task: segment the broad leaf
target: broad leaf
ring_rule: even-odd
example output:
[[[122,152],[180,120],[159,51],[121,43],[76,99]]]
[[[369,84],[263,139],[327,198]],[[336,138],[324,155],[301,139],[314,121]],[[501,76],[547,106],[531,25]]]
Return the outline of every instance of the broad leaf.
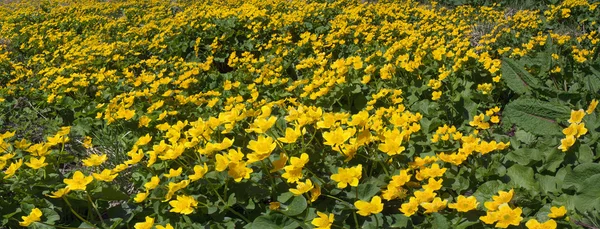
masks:
[[[561,129],[556,120],[559,119],[568,119],[570,115],[570,109],[566,106],[549,103],[534,99],[527,99],[518,99],[508,104],[505,109],[503,115],[509,122],[515,124],[520,128],[531,133],[539,135],[561,135]]]

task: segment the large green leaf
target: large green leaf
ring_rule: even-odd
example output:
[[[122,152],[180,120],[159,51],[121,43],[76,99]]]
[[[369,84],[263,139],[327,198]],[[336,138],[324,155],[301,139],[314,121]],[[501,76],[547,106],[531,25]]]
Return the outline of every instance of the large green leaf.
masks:
[[[596,174],[600,174],[600,164],[596,163],[585,163],[579,165],[572,170],[568,172],[564,179],[563,188],[568,188],[573,186],[579,191],[585,189],[584,182],[589,178]]]
[[[536,192],[539,188],[538,184],[534,178],[534,172],[532,168],[524,166],[519,164],[516,164],[508,169],[507,174],[511,178],[511,182],[514,186],[523,188],[529,191]]]
[[[278,197],[278,201],[282,203],[283,205],[283,209],[281,212],[289,216],[294,216],[299,214],[303,212],[307,207],[307,201],[304,196],[300,195],[298,196],[294,196],[291,192],[287,192],[282,194],[282,195]]]
[[[540,84],[539,80],[535,78],[520,65],[513,60],[512,59],[504,58],[502,62],[502,68],[501,66],[502,74],[503,78],[510,89],[519,94],[526,94],[531,93],[534,87],[536,87]]]
[[[596,70],[594,67],[590,67],[590,69],[593,74],[587,75],[584,79],[583,84],[584,82],[585,89],[589,90],[591,92],[596,93],[600,92],[600,71]]]
[[[515,124],[520,128],[531,133],[539,135],[561,135],[561,129],[556,120],[559,119],[567,119],[570,115],[570,109],[565,106],[542,101],[535,99],[526,98],[524,99],[517,99],[508,104],[504,110],[503,117],[511,123]]]
[[[574,199],[575,204],[575,208],[583,212],[593,210],[593,209],[600,210],[600,174],[596,174],[586,179],[583,183],[583,188],[580,194],[576,195]]]
[[[480,185],[474,193],[473,196],[475,196],[478,202],[482,203],[486,201],[489,201],[493,198],[491,197],[497,194],[499,190],[503,190],[506,191],[506,184],[503,183],[497,180],[492,180]]]
[[[257,217],[253,222],[245,227],[249,229],[287,229],[304,228],[305,226],[290,218],[284,215],[280,214],[274,214],[270,215],[266,215]]]

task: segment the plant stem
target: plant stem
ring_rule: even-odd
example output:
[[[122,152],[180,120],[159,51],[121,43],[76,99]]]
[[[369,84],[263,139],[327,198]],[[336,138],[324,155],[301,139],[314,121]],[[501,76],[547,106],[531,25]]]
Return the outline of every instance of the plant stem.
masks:
[[[84,222],[90,225],[94,225],[85,219],[80,215],[73,209],[71,204],[66,197],[63,197],[63,198],[67,204],[70,210],[77,218],[83,222]]]
[[[379,228],[379,221],[377,215],[374,215],[374,216],[376,223],[376,228]]]
[[[98,216],[100,221],[102,224],[102,226],[106,228],[107,226],[104,222],[104,221],[101,214],[100,213],[97,207],[93,201],[89,193],[90,192],[85,191],[86,193],[86,195],[91,204]]]

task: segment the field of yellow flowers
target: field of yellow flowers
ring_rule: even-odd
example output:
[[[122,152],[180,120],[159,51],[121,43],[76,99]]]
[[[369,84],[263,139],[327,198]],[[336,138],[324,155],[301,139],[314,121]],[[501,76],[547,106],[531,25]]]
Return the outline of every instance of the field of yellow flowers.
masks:
[[[597,107],[600,96],[600,2],[591,0],[536,1],[535,6],[496,4],[449,4],[461,1],[262,0],[192,1],[124,0],[0,1],[0,228],[245,228],[249,229],[298,228],[600,228],[600,116]]]

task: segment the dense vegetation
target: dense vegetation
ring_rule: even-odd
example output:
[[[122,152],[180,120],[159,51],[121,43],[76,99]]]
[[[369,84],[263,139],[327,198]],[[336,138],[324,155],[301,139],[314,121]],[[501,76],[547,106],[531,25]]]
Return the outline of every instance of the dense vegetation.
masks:
[[[490,1],[325,1],[321,0],[135,1],[49,0],[45,1],[2,1],[0,10],[0,227],[67,228],[388,228],[508,228],[600,228],[600,116],[596,108],[600,94],[600,6],[599,2],[576,0],[495,4]]]

